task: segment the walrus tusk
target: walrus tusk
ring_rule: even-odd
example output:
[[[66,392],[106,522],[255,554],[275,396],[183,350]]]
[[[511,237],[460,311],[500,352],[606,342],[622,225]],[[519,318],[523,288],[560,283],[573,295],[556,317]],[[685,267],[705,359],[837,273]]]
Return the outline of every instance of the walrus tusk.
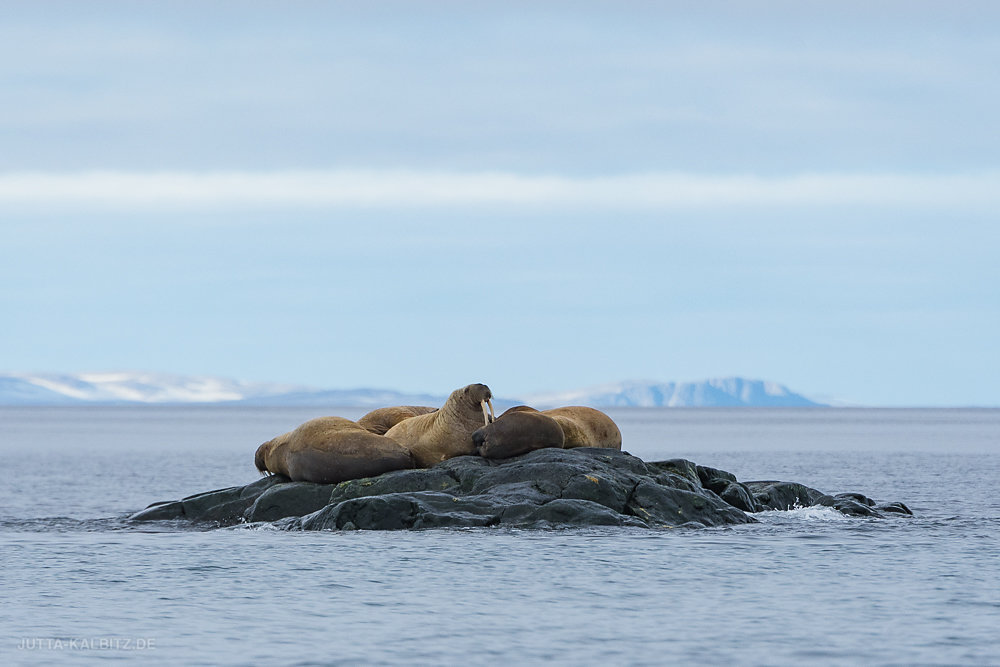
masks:
[[[490,422],[489,414],[487,408],[487,403],[485,400],[480,402],[481,408],[483,412],[484,418],[484,426],[488,426]]]
[[[490,415],[489,420],[490,423],[494,422],[496,418],[495,417],[494,409],[491,398],[487,398],[487,402],[489,406],[489,411]]]

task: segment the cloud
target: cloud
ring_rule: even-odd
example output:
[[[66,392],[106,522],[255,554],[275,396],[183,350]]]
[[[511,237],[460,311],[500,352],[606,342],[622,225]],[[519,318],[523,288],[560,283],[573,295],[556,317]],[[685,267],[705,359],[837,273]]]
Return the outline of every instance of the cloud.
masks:
[[[882,206],[979,206],[1000,204],[1000,171],[957,174],[805,174],[769,177],[749,175],[701,175],[670,172],[587,177],[486,172],[449,172],[390,170],[306,170],[269,172],[148,172],[92,171],[69,173],[39,172],[0,172],[0,206],[146,208],[150,207],[223,208],[251,206],[345,208],[519,206],[524,207],[642,209],[855,205]]]

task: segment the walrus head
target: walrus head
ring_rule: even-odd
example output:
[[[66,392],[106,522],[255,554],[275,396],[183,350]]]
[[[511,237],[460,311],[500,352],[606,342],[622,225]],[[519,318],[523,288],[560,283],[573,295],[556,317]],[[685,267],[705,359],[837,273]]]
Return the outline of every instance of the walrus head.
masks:
[[[487,385],[478,383],[469,385],[458,391],[463,393],[463,398],[473,404],[478,404],[482,410],[484,421],[484,426],[489,424],[496,420],[492,400],[492,395],[491,391]]]
[[[547,447],[562,448],[564,444],[564,435],[562,429],[556,420],[529,408],[525,410],[509,411],[497,418],[494,422],[475,431],[472,435],[473,442],[480,456],[496,459],[514,457],[538,449]]]
[[[263,475],[269,474],[266,464],[266,456],[273,442],[273,440],[260,444],[255,453],[255,465],[259,472]]]

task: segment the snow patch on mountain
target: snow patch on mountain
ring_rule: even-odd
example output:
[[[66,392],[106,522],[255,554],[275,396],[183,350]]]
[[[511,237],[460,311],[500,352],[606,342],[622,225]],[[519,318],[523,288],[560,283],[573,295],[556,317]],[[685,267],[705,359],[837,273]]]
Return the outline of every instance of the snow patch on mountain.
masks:
[[[166,404],[175,403],[216,403],[274,396],[305,390],[299,386],[270,383],[254,383],[207,376],[188,376],[154,373],[113,372],[108,373],[58,374],[10,374],[0,377],[0,402],[21,404],[28,403],[52,404],[49,399],[56,398],[59,403],[76,402],[109,404],[126,403]],[[7,391],[3,381],[11,382],[11,392]]]
[[[694,382],[678,382],[660,383],[652,381],[627,381],[562,392],[532,394],[521,398],[527,404],[540,407],[552,407],[562,405],[584,405],[595,407],[806,407],[823,405],[774,382],[731,377]]]

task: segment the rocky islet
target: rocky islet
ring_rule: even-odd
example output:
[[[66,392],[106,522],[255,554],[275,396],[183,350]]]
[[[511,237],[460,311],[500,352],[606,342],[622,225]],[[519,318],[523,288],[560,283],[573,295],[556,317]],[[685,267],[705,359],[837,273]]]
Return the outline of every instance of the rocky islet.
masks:
[[[704,527],[754,523],[754,512],[820,505],[831,507],[847,515],[874,518],[913,513],[901,502],[880,503],[860,493],[827,494],[799,483],[778,481],[741,482],[731,473],[680,459],[646,462],[625,452],[594,448],[565,449],[543,448],[510,459],[492,460],[477,456],[458,456],[430,468],[392,471],[378,476],[332,484],[291,481],[280,475],[272,475],[246,485],[205,492],[174,501],[156,503],[130,516],[132,521],[182,520],[212,527],[264,522],[289,530],[386,530],[465,527],[553,528],[595,526],[629,526],[645,528]]]

